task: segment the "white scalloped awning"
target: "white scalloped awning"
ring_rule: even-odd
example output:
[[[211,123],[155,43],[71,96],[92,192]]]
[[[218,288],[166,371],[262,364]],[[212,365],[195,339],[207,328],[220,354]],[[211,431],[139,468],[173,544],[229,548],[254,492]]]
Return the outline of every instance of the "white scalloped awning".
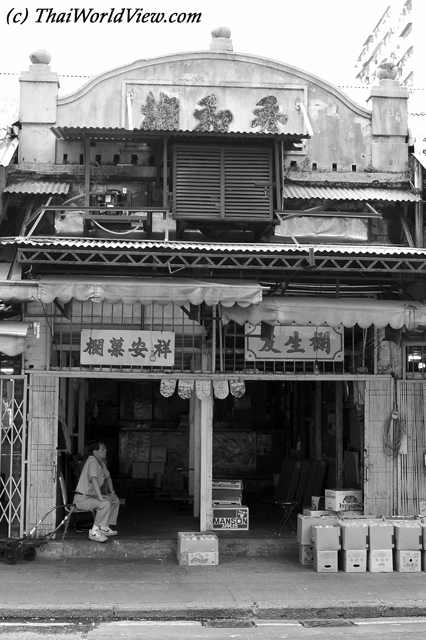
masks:
[[[132,304],[139,303],[146,305],[157,303],[161,305],[172,303],[182,306],[188,303],[199,305],[204,302],[209,306],[221,304],[225,307],[236,305],[243,307],[260,304],[262,297],[262,288],[256,282],[187,280],[180,278],[158,278],[140,279],[98,278],[91,280],[87,278],[75,278],[71,280],[66,278],[46,278],[39,282],[38,298],[44,303],[49,303],[56,299],[62,303],[66,303],[73,299],[79,302],[91,301],[96,303],[100,302]]]
[[[241,325],[247,322],[255,326],[263,322],[272,325],[289,325],[293,324],[301,326],[311,325],[318,326],[324,325],[335,326],[342,324],[346,327],[350,328],[357,324],[364,329],[373,325],[379,328],[383,328],[389,324],[393,329],[399,329],[405,326],[409,331],[421,325],[426,325],[426,305],[419,302],[340,298],[341,299],[304,297],[298,298],[275,298],[265,298],[261,305],[256,307],[251,306],[243,309],[235,306],[221,312],[224,324],[232,320]]]
[[[36,282],[30,281],[0,281],[0,302],[7,303],[19,303],[35,301],[38,297],[38,286]]]
[[[24,352],[27,333],[31,323],[25,322],[0,322],[0,352],[10,357],[18,355]]]

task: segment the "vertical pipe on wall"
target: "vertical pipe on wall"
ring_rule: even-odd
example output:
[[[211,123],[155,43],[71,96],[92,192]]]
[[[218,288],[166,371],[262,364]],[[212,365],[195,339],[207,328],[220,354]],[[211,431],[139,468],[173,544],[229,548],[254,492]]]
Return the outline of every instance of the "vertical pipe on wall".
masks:
[[[84,147],[85,174],[85,205],[86,207],[90,206],[90,198],[89,194],[90,190],[90,138],[88,135],[84,135],[83,139]]]
[[[424,220],[423,201],[419,200],[415,205],[415,246],[421,249],[424,245],[424,236],[423,238],[424,230]],[[414,174],[414,187],[422,192],[423,174],[423,170],[421,164],[416,160],[416,166]]]

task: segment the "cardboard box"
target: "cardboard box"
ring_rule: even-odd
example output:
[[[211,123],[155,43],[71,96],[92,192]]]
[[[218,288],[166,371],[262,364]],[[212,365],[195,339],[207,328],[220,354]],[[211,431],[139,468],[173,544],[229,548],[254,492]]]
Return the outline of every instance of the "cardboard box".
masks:
[[[393,548],[394,536],[394,529],[393,524],[385,522],[381,522],[379,523],[370,523],[369,526],[368,549],[373,550],[390,550]]]
[[[347,550],[360,550],[367,549],[369,527],[367,523],[342,522],[341,527],[342,549]]]
[[[419,523],[412,522],[408,523],[394,522],[394,529],[395,549],[400,550],[418,550],[423,548],[423,535],[422,528]]]
[[[167,465],[172,467],[174,468],[183,466],[182,465],[182,454],[178,452],[168,452],[167,455]]]
[[[147,462],[133,462],[132,465],[132,478],[148,478],[149,476],[149,463]]]
[[[217,488],[213,486],[212,489],[212,501],[225,500],[233,500],[231,499],[242,500],[242,493],[241,489],[235,488],[223,488],[221,487]]]
[[[211,566],[219,564],[219,556],[218,552],[208,552],[186,552],[182,553],[178,559],[179,566]]]
[[[340,549],[340,526],[336,525],[313,525],[311,528],[311,541],[316,551],[336,551]]]
[[[385,549],[381,550],[373,549],[368,551],[368,572],[393,572],[393,553],[391,549]]]
[[[346,489],[344,490],[325,490],[325,509],[329,509],[335,511],[363,511],[362,492],[363,491],[355,489]]]
[[[301,565],[308,566],[313,566],[314,547],[311,545],[303,545],[299,544],[299,561]]]
[[[311,509],[316,510],[321,510],[325,509],[325,496],[311,496]]]
[[[409,572],[407,573],[420,572],[421,570],[421,551],[415,550],[395,550],[394,555],[394,565],[395,571],[400,572]]]
[[[367,566],[367,549],[361,549],[355,550],[345,550],[341,552],[342,562],[342,570],[345,572],[366,572]]]
[[[249,530],[249,509],[245,506],[218,506],[220,507],[213,506],[213,523],[212,530]]]
[[[321,525],[328,524],[337,523],[337,516],[321,516],[315,517],[305,516],[298,513],[297,524],[297,540],[299,544],[311,545],[311,525],[323,524]]]
[[[212,501],[212,506],[218,507],[219,506],[242,506],[242,499],[236,499],[232,500],[216,500]]]
[[[150,454],[150,462],[157,462],[166,463],[167,459],[167,447],[162,447],[154,446],[156,447],[151,447]]]
[[[178,473],[174,474],[166,474],[168,473],[162,475],[161,480],[161,484],[162,488],[167,489],[184,490],[184,478],[183,474]]]
[[[157,462],[151,462],[149,463],[148,472],[148,476],[151,480],[152,479],[158,474],[160,475],[164,475],[165,467],[165,463]]]
[[[212,488],[215,489],[222,488],[229,489],[238,490],[242,491],[243,487],[243,481],[241,480],[217,480],[213,479],[212,484]]]
[[[338,572],[338,551],[323,551],[314,549],[314,558],[313,563],[314,569],[318,572]]]

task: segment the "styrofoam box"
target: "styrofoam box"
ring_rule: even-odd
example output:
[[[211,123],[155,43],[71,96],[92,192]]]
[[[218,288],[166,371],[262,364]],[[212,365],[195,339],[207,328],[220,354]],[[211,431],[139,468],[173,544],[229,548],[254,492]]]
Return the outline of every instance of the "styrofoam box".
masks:
[[[150,455],[150,461],[153,462],[157,462],[166,463],[167,461],[167,447],[163,447],[156,446],[152,447],[151,446]]]
[[[389,550],[393,548],[394,532],[393,524],[381,521],[383,522],[374,523],[370,522],[369,527],[369,535],[368,546],[370,550],[382,550],[386,549]]]
[[[394,555],[394,565],[395,571],[412,573],[421,571],[421,551],[417,550],[395,550]]]
[[[337,523],[326,525],[325,524],[319,525],[313,525],[311,528],[311,541],[316,551],[336,551],[340,549],[340,536],[341,532],[340,527]]]
[[[342,549],[347,550],[356,550],[367,549],[368,537],[368,533],[369,529],[368,524],[357,521],[356,522],[352,521],[348,522],[341,522],[341,527]]]
[[[236,489],[242,490],[243,488],[243,481],[241,480],[227,480],[223,479],[219,480],[213,479],[212,484],[212,489],[219,488],[233,489],[238,490]]]
[[[313,563],[314,569],[318,572],[338,572],[338,551],[322,551],[314,549],[314,558]]]
[[[132,465],[132,478],[148,478],[148,474],[149,470],[148,466],[149,462],[133,462]]]
[[[210,566],[219,564],[219,556],[218,552],[206,551],[201,551],[197,552],[184,552],[178,555],[178,562],[180,566]]]
[[[218,552],[218,536],[210,533],[192,532],[178,532],[177,537],[177,553],[192,552]]]
[[[344,490],[325,490],[325,509],[336,511],[363,511],[362,495],[362,491],[355,489],[346,489]]]
[[[368,551],[368,572],[393,572],[393,553],[391,549],[384,549],[380,550],[374,549]]]
[[[352,549],[353,550],[346,550],[342,551],[342,567],[344,572],[366,572],[367,566],[367,549],[360,549],[356,550]]]
[[[335,515],[335,513],[331,511],[325,510],[321,510],[303,509],[303,515],[306,516],[314,517],[331,515]]]
[[[320,524],[324,525],[325,524],[337,523],[337,516],[323,516],[315,517],[305,516],[298,513],[297,524],[297,540],[299,544],[311,545],[311,526],[313,525]]]
[[[314,549],[312,545],[303,545],[299,544],[299,560],[300,564],[306,566],[313,565],[313,561]]]
[[[423,548],[423,542],[422,529],[419,523],[413,522],[408,523],[394,522],[395,549],[400,550],[418,550]]]

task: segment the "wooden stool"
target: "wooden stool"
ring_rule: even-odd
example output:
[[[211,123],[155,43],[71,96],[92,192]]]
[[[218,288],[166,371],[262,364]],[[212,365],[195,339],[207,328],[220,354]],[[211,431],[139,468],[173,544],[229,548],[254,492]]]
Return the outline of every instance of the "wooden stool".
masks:
[[[297,529],[291,519],[292,511],[297,507],[298,503],[293,501],[289,502],[284,502],[278,501],[274,503],[281,508],[282,514],[282,518],[274,534],[282,535],[281,534],[286,524],[288,524],[288,526],[293,532],[297,533]]]

